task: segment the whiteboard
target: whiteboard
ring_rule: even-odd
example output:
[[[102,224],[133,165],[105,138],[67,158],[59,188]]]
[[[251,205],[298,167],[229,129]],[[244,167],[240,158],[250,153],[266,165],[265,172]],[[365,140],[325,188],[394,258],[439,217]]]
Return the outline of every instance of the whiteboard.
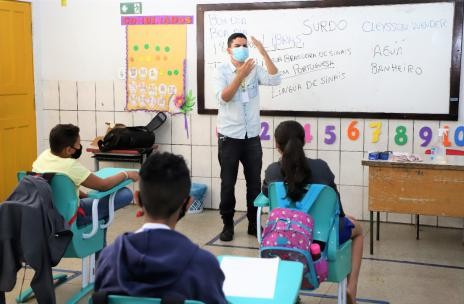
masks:
[[[341,7],[299,7],[305,5],[323,5],[318,1],[284,3],[203,5],[197,5],[198,31],[198,82],[199,114],[214,113],[218,106],[215,96],[214,77],[218,64],[231,60],[226,52],[228,36],[235,32],[244,32],[248,37],[252,35],[260,39],[282,75],[282,84],[274,87],[260,86],[260,101],[263,114],[273,115],[406,118],[441,119],[457,119],[459,95],[460,51],[462,36],[462,2],[407,3],[403,4],[347,6]],[[262,58],[252,44],[249,55],[263,66]]]

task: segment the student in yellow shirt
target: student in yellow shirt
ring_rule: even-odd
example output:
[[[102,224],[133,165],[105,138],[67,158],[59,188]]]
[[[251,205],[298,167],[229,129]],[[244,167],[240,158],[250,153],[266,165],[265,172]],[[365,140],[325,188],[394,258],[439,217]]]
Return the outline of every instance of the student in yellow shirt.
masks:
[[[71,124],[58,124],[51,130],[49,138],[50,149],[45,150],[34,162],[32,168],[33,172],[42,173],[50,172],[66,174],[74,183],[80,199],[79,206],[83,212],[77,212],[77,225],[80,226],[86,225],[92,221],[92,199],[86,198],[86,194],[78,189],[81,185],[91,189],[105,191],[110,189],[126,179],[132,179],[135,183],[139,178],[138,172],[132,171],[124,171],[104,179],[92,174],[90,170],[83,166],[78,160],[82,152],[82,146],[80,142],[79,128]],[[114,206],[115,210],[119,209],[129,204],[133,199],[133,193],[127,188],[122,188],[115,194]],[[99,201],[98,210],[99,219],[103,219],[107,220],[109,215],[109,197],[106,197]]]

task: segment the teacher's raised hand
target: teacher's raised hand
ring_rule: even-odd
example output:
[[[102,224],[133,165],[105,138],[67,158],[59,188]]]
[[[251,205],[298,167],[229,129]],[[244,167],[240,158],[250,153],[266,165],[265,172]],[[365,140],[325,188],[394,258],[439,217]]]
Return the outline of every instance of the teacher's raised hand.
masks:
[[[251,36],[252,41],[253,43],[256,47],[261,55],[264,56],[267,54],[266,50],[264,48],[263,44],[253,36]]]

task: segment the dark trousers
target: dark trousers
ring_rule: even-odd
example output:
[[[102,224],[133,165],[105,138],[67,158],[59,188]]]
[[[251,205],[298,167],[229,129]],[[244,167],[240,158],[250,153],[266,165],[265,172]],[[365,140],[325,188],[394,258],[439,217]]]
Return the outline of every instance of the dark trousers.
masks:
[[[241,139],[234,139],[218,134],[218,157],[221,168],[221,185],[220,204],[219,206],[224,225],[229,225],[233,224],[233,219],[235,211],[236,200],[234,192],[238,172],[239,160],[243,165],[247,191],[246,190],[247,208],[247,217],[250,222],[256,222],[256,214],[257,208],[252,205],[261,190],[262,147],[259,136],[251,138]]]

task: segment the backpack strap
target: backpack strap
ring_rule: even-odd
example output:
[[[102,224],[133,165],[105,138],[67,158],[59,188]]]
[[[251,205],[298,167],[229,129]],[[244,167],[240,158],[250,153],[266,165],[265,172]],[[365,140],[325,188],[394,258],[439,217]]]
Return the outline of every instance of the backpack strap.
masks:
[[[321,192],[326,186],[327,185],[317,184],[312,184],[302,199],[298,202],[296,204],[297,209],[307,213],[311,208],[314,203],[317,199]]]
[[[328,186],[321,184],[311,184],[309,188],[301,200],[295,203],[294,203],[287,197],[287,193],[286,188],[284,182],[276,182],[274,187],[276,187],[277,197],[279,197],[278,203],[278,207],[283,208],[295,208],[299,210],[307,213],[317,199],[322,190]]]

